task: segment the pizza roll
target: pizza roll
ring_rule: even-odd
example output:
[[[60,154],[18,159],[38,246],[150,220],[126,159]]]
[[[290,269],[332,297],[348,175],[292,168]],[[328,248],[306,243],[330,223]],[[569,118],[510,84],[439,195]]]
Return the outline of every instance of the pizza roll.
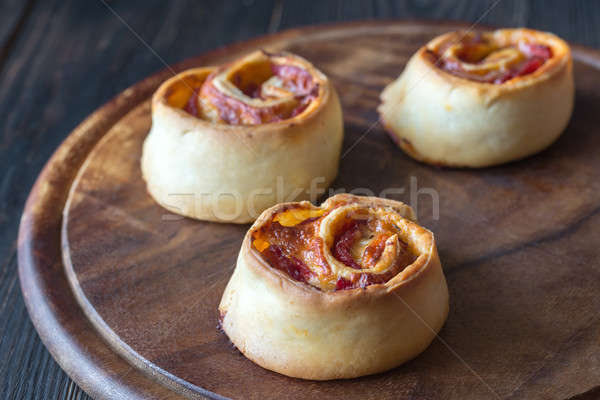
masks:
[[[392,139],[409,155],[417,160],[441,166],[482,167],[495,165],[523,158],[540,151],[555,141],[565,128],[571,116],[574,98],[574,88],[571,53],[568,45],[554,34],[525,29],[502,29],[489,32],[451,32],[435,38],[413,55],[400,77],[385,88],[381,95],[380,116]]]
[[[301,57],[287,53],[274,54],[258,51],[230,64],[215,68],[198,68],[185,71],[164,82],[152,98],[152,127],[143,147],[142,171],[149,192],[159,204],[178,214],[202,220],[242,223],[253,221],[263,210],[291,196],[299,200],[314,198],[316,189],[323,190],[337,175],[343,132],[342,112],[336,92],[326,76]]]
[[[340,194],[330,198],[317,208],[308,202],[280,204],[265,211],[246,234],[239,255],[236,268],[224,292],[219,308],[222,328],[233,343],[246,357],[265,368],[293,377],[320,380],[356,377],[388,370],[416,356],[428,346],[444,323],[448,312],[448,291],[432,233],[416,223],[412,209],[399,201]]]

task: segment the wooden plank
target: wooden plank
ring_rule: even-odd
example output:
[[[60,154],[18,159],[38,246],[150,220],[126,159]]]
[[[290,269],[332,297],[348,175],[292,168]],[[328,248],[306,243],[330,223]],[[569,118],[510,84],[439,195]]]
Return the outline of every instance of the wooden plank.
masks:
[[[2,22],[0,25],[0,71],[6,62],[14,47],[15,43],[21,32],[24,25],[30,14],[34,4],[33,0],[24,1],[14,0],[8,0],[1,3],[0,6],[0,14],[2,17]]]
[[[485,25],[504,27],[513,27],[526,26],[531,28],[552,31],[568,40],[589,46],[600,47],[600,36],[597,32],[597,27],[600,22],[600,13],[597,9],[598,5],[584,0],[576,0],[568,2],[557,0],[542,1],[502,0],[493,0],[471,1],[466,0],[433,2],[381,0],[373,1],[349,0],[340,0],[324,2],[314,2],[310,8],[303,3],[292,0],[283,0],[279,29],[331,21],[342,21],[371,18],[437,19],[442,20],[458,20]]]

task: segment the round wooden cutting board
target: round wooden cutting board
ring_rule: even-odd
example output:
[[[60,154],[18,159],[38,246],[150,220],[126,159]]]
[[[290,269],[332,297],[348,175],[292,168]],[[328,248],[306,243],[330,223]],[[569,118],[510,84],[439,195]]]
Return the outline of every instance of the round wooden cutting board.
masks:
[[[199,396],[240,398],[449,399],[513,398],[593,398],[600,390],[600,53],[574,46],[577,95],[573,117],[563,136],[542,154],[504,166],[479,170],[439,169],[415,162],[398,150],[376,121],[379,92],[401,72],[411,53],[434,36],[465,25],[415,22],[362,22],[293,30],[228,47],[182,63],[175,70],[223,63],[257,48],[292,51],[306,57],[331,78],[340,95],[345,115],[345,138],[339,176],[332,186],[336,191],[383,194],[414,205],[421,223],[435,233],[451,294],[450,315],[438,339],[417,359],[386,373],[345,381],[316,382],[293,379],[262,369],[242,356],[217,328],[217,306],[234,264],[247,225],[207,223],[178,217],[157,206],[147,193],[139,168],[142,143],[151,125],[149,98],[158,85],[172,74],[168,70],[138,83],[90,116],[66,139],[43,170],[30,195],[22,220],[19,241],[19,264],[22,289],[32,319],[46,346],[68,374],[92,396],[99,399],[170,399]]]

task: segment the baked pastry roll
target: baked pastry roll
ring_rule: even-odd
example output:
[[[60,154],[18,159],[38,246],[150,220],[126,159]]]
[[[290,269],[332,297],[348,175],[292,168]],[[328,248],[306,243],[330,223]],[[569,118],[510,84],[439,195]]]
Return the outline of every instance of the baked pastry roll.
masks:
[[[411,157],[427,163],[446,166],[477,167],[491,166],[522,158],[540,151],[555,141],[567,125],[572,112],[574,93],[571,52],[568,45],[554,34],[526,29],[503,29],[495,31],[475,33],[453,32],[439,36],[417,51],[410,60],[400,77],[386,87],[381,96],[380,115],[392,138]]]
[[[185,71],[163,83],[152,98],[152,127],[143,147],[142,170],[149,192],[159,204],[178,214],[204,220],[244,223],[252,221],[265,209],[290,197],[300,200],[309,199],[315,190],[323,190],[337,175],[343,132],[342,112],[337,94],[327,77],[303,58],[289,53],[272,54],[258,51],[230,64],[216,68],[198,68]]]
[[[236,347],[248,358],[263,367],[293,377],[320,380],[356,377],[388,370],[418,355],[429,345],[446,320],[448,309],[448,291],[432,233],[416,223],[412,209],[399,201],[340,194],[330,198],[318,208],[306,202],[280,204],[265,211],[248,231],[242,244],[235,270],[225,290],[219,308],[222,328]]]

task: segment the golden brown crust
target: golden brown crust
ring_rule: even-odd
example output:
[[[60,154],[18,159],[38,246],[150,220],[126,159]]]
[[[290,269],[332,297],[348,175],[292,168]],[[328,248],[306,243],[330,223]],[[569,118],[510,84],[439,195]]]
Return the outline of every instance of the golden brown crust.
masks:
[[[448,293],[433,236],[429,231],[411,222],[411,244],[417,247],[420,253],[416,261],[387,282],[354,289],[334,291],[322,291],[310,285],[294,280],[284,272],[271,267],[251,245],[251,233],[287,205],[282,204],[265,211],[247,233],[241,248],[236,269],[223,295],[219,309],[224,318],[222,327],[234,344],[250,359],[264,367],[289,376],[320,380],[355,377],[380,372],[394,367],[415,356],[425,349],[444,323],[448,310]],[[410,218],[414,218],[411,208],[397,201],[368,197],[361,197],[343,194],[331,198],[321,206],[328,207],[331,202],[342,200],[367,206],[392,207]]]
[[[570,49],[564,41],[552,34],[525,29],[504,29],[490,33],[507,41],[524,37],[552,48],[552,57],[531,73],[515,77],[501,84],[480,82],[455,75],[437,66],[428,52],[434,52],[461,36],[461,32],[451,32],[436,38],[415,53],[398,79],[386,87],[381,96],[381,104],[378,110],[387,130],[397,144],[409,155],[417,160],[437,165],[465,167],[484,167],[520,159],[540,151],[552,144],[564,129],[570,117],[573,105],[574,89]]]
[[[197,68],[185,71],[163,83],[154,95],[152,101],[153,126],[143,146],[142,169],[148,190],[158,203],[173,212],[194,218],[222,222],[246,223],[252,221],[265,209],[281,201],[299,188],[298,201],[316,196],[310,192],[312,179],[319,178],[320,189],[330,184],[337,174],[340,150],[343,137],[343,124],[340,104],[336,92],[328,79],[308,62],[296,56],[285,54],[277,57],[286,57],[302,63],[320,84],[318,94],[299,115],[278,121],[254,125],[219,123],[193,115],[184,110],[194,92],[199,90],[208,76],[216,72],[216,68]],[[249,59],[263,53],[259,52],[248,55]]]

